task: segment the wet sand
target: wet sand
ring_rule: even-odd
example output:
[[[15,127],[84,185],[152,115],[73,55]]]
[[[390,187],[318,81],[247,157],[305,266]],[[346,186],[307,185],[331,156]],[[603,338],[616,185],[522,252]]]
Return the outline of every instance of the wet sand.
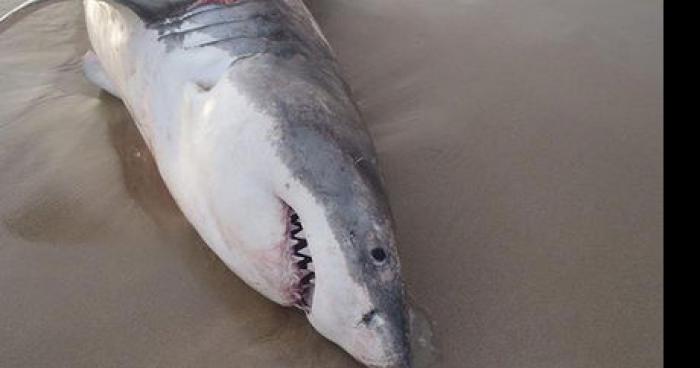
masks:
[[[435,367],[587,367],[662,367],[662,37],[661,2],[646,0],[439,0],[313,0],[309,4],[336,51],[376,141],[398,225],[404,273],[412,298],[432,323],[439,354]],[[18,24],[0,39],[0,367],[359,367],[348,356],[316,334],[298,311],[277,307],[245,286],[208,250],[180,214],[157,175],[153,162],[121,103],[90,85],[81,75],[79,61],[88,46],[78,1],[52,6]],[[0,12],[20,2],[1,0]]]

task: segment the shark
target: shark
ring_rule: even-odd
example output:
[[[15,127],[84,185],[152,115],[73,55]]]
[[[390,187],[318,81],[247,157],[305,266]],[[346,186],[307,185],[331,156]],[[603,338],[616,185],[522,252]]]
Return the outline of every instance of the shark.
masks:
[[[251,287],[279,305],[300,308],[314,328],[368,367],[411,368],[408,312],[392,214],[371,136],[341,72],[333,50],[303,0],[83,0],[85,19],[92,49],[83,57],[85,76],[102,89],[123,101],[156,161],[160,174],[177,204],[204,241],[230,269]],[[31,12],[60,0],[28,0],[0,19],[0,33]]]

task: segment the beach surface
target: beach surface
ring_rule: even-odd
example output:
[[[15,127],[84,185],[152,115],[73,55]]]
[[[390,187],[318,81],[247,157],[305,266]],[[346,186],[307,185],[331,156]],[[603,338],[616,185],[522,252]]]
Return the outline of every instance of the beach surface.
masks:
[[[662,2],[651,0],[311,0],[309,6],[333,46],[375,140],[396,220],[404,273],[413,304],[430,323],[435,350],[420,365],[443,368],[662,368],[662,196],[663,192],[662,137]],[[217,259],[183,218],[160,179],[153,161],[122,103],[89,84],[81,74],[80,57],[89,49],[80,1],[52,5],[21,21],[0,37],[0,367],[156,367],[359,368],[349,356],[317,334],[299,311],[278,307],[247,287]],[[21,1],[0,0],[0,13]]]

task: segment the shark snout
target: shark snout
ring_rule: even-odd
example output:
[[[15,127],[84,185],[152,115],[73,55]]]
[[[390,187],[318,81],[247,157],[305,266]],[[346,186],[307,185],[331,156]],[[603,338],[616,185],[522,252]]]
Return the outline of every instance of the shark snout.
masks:
[[[405,321],[405,315],[403,310],[393,310],[385,317],[382,312],[378,313],[378,318],[386,319],[386,324],[381,333],[384,337],[385,349],[389,364],[382,366],[386,368],[408,368],[412,367],[412,362],[408,327]]]
[[[369,364],[369,367],[376,368],[413,368],[411,357],[410,349],[407,347],[402,347],[400,351],[395,352],[392,354],[393,358],[388,362],[384,364],[374,365]]]
[[[409,359],[405,359],[407,360],[402,360],[398,362],[388,365],[371,365],[368,367],[373,368],[412,368],[413,366]]]

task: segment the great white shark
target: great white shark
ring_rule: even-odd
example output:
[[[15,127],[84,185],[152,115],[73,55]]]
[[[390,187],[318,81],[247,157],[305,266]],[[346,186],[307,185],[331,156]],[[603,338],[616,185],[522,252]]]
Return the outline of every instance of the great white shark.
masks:
[[[338,69],[334,53],[302,0],[83,0],[85,17],[92,49],[83,59],[86,77],[124,102],[154,157],[163,180],[185,216],[220,259],[251,287],[282,306],[295,306],[303,310],[315,329],[369,367],[411,367],[407,310],[392,217],[376,157],[375,148],[349,90]],[[33,0],[24,3],[0,19],[0,32],[29,12],[59,0]]]

